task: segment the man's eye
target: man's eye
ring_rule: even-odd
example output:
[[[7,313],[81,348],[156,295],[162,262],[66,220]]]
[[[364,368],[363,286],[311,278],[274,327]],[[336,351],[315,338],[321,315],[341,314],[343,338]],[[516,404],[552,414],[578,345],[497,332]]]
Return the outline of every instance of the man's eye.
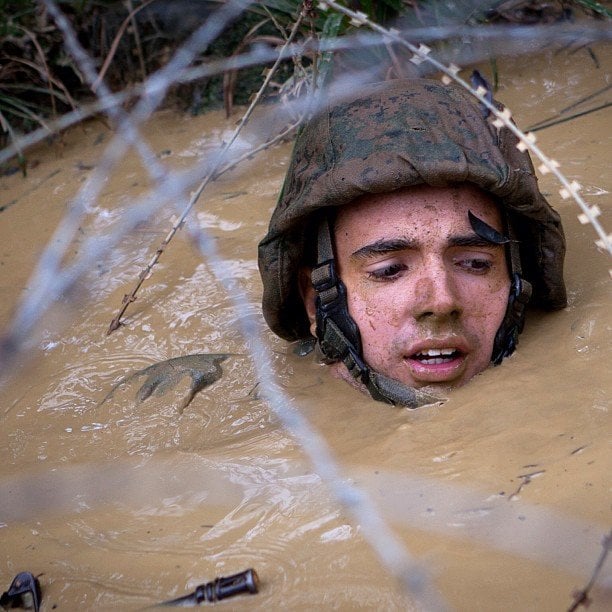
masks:
[[[481,258],[468,258],[466,259],[462,259],[456,262],[459,267],[466,271],[477,273],[483,273],[487,272],[491,269],[493,264],[490,260]]]
[[[395,278],[399,276],[401,272],[405,271],[408,267],[406,265],[399,263],[394,263],[383,267],[368,271],[368,277],[373,280],[390,280]]]

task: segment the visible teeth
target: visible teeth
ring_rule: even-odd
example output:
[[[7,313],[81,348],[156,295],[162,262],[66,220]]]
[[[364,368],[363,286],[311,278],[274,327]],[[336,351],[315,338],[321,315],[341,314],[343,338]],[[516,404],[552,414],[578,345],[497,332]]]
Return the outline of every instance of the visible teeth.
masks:
[[[454,357],[458,352],[456,348],[443,348],[441,349],[427,349],[419,352],[413,357],[420,361],[423,365],[437,365],[446,363]]]
[[[421,360],[423,364],[428,365],[436,365],[444,363],[447,361],[446,359],[441,357],[436,357],[438,358],[433,358],[423,359]]]
[[[445,348],[441,349],[430,349],[423,351],[421,351],[417,354],[420,356],[438,357],[439,356],[448,356],[454,353],[456,349],[452,348]]]

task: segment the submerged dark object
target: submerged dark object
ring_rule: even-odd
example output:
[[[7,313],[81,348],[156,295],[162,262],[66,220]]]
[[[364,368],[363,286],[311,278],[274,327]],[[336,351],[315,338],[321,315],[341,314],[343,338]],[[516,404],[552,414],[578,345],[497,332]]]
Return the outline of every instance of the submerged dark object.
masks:
[[[217,578],[213,581],[199,585],[192,593],[178,598],[163,602],[158,606],[189,606],[198,605],[206,602],[211,603],[234,596],[246,593],[254,594],[258,592],[259,584],[259,579],[255,569],[248,569],[243,572],[226,577],[221,577]]]
[[[39,580],[29,572],[20,572],[13,580],[8,590],[1,595],[0,600],[0,605],[3,609],[18,608],[33,610],[38,612],[41,598],[41,590]]]
[[[311,338],[301,339],[297,341],[293,349],[293,353],[298,356],[302,357],[306,356],[311,353],[315,350],[316,342],[316,338],[312,337]]]
[[[176,386],[183,377],[188,375],[191,379],[190,390],[182,402],[181,410],[187,407],[197,393],[218,380],[222,374],[221,364],[230,354],[194,354],[169,359],[152,365],[131,374],[119,381],[101,402],[101,404],[110,398],[118,388],[136,378],[147,376],[136,396],[138,401],[142,402],[154,394],[158,396],[164,395],[167,391]]]

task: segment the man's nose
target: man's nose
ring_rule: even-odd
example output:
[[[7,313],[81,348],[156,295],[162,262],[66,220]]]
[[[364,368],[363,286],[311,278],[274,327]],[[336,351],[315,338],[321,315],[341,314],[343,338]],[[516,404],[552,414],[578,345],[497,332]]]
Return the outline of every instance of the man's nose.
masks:
[[[451,276],[442,268],[425,274],[416,282],[414,293],[415,302],[413,312],[415,319],[421,320],[431,317],[458,317],[462,311],[462,307],[457,289]]]

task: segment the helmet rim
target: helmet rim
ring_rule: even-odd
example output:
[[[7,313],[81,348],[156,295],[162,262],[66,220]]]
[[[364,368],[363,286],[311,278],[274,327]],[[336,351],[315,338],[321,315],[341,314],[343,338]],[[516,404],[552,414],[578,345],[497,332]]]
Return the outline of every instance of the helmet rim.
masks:
[[[285,181],[270,222],[268,233],[259,244],[258,261],[264,289],[262,306],[265,319],[274,333],[289,341],[310,337],[310,323],[298,288],[298,270],[304,266],[307,241],[316,240],[316,236],[305,236],[305,228],[317,214],[330,208],[348,205],[361,195],[387,192],[423,184],[439,187],[465,182],[473,183],[494,197],[505,211],[518,239],[523,275],[533,287],[533,304],[548,310],[563,308],[567,302],[563,273],[565,241],[560,217],[539,191],[534,169],[527,152],[517,150],[517,138],[506,128],[497,129],[482,117],[481,110],[472,95],[460,88],[425,79],[387,81],[366,86],[350,100],[337,104],[329,103],[298,135]]]

